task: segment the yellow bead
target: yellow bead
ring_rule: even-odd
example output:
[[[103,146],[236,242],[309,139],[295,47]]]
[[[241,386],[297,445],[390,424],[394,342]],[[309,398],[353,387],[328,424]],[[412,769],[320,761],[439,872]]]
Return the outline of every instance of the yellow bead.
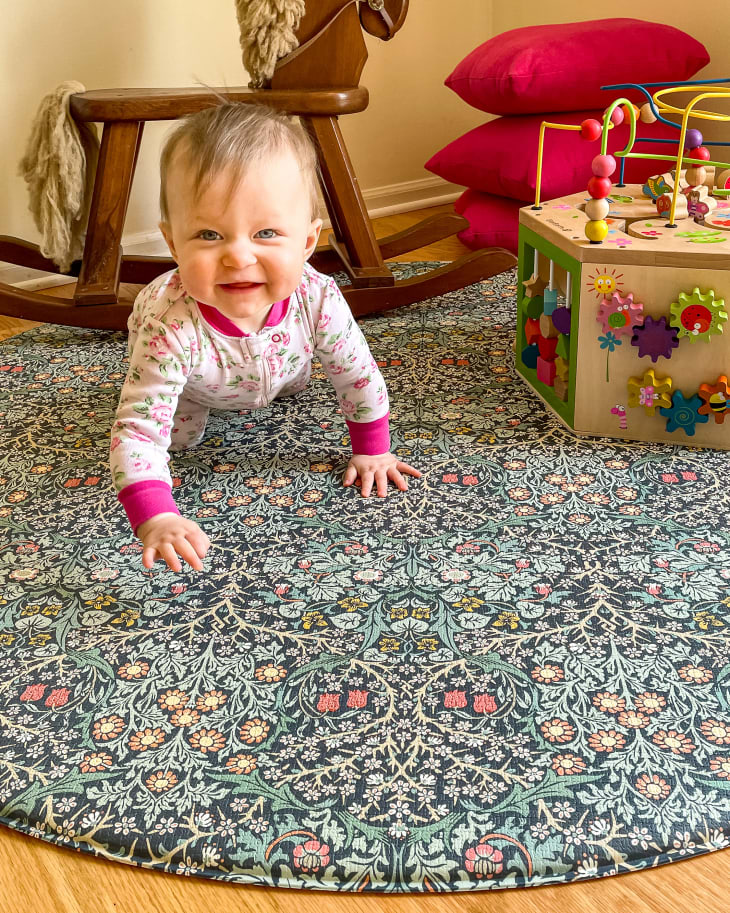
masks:
[[[586,236],[590,241],[595,243],[603,241],[606,237],[608,233],[608,226],[605,220],[597,220],[593,221],[588,221],[585,226],[585,232]]]

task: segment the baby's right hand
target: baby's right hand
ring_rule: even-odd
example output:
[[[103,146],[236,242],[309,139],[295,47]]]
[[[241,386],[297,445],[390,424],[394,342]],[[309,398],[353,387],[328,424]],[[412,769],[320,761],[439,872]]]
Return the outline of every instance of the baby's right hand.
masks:
[[[165,561],[169,569],[179,573],[182,569],[178,555],[196,570],[203,570],[202,559],[206,554],[210,546],[210,540],[196,523],[174,513],[166,512],[154,516],[140,525],[137,530],[137,535],[144,545],[142,560],[144,567],[151,569],[158,557]]]

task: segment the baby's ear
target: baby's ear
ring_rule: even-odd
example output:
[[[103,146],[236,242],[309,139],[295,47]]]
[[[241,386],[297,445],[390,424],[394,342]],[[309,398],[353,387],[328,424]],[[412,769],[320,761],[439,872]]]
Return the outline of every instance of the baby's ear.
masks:
[[[160,222],[158,226],[167,244],[173,259],[177,260],[176,252],[174,246],[170,224],[165,222]]]
[[[322,227],[323,223],[322,219],[313,219],[310,225],[306,241],[305,254],[305,260],[309,258],[316,248]]]

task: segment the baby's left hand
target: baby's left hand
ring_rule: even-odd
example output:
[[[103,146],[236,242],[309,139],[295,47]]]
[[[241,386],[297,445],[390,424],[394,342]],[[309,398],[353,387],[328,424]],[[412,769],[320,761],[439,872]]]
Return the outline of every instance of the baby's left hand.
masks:
[[[384,454],[376,455],[355,454],[351,457],[343,479],[344,486],[351,486],[359,476],[362,497],[368,498],[375,484],[378,497],[386,498],[389,478],[403,492],[409,487],[402,473],[420,478],[421,472],[407,464],[400,461],[390,452]]]

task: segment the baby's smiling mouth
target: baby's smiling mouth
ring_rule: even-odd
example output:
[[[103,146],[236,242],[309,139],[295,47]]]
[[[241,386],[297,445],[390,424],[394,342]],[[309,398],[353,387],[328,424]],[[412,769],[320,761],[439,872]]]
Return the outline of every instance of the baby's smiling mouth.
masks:
[[[241,291],[256,288],[263,284],[258,282],[234,282],[230,283],[221,283],[220,287],[227,291]]]

